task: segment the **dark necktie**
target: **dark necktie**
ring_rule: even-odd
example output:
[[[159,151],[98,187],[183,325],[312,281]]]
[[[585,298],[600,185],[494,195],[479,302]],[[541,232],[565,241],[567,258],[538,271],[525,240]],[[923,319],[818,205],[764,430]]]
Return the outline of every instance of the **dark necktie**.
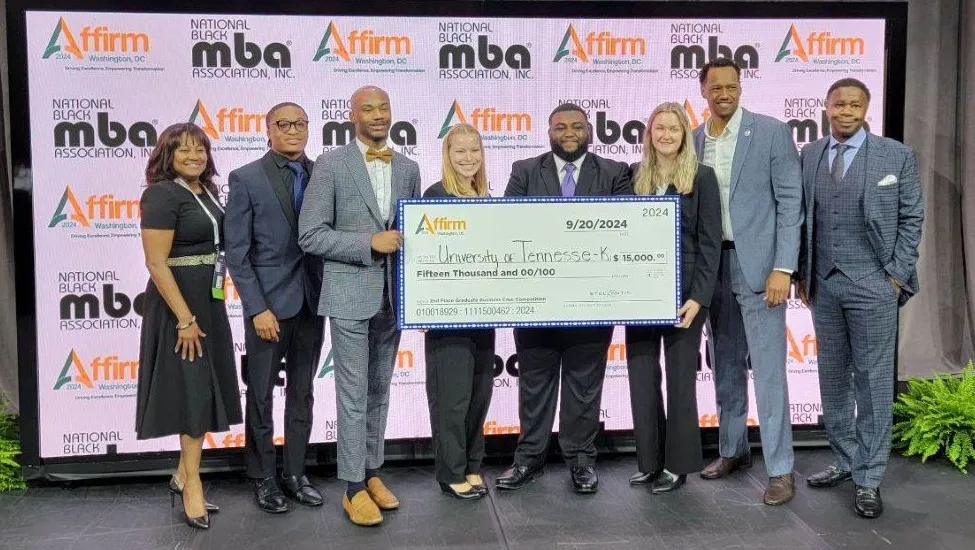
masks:
[[[571,163],[567,163],[564,168],[566,172],[566,174],[561,185],[562,196],[566,197],[570,197],[574,196],[576,186],[576,182],[574,178],[573,173],[576,167]]]
[[[836,154],[832,164],[830,172],[834,184],[839,184],[844,177],[845,165],[844,152],[851,146],[841,143],[837,143],[834,147]]]
[[[295,175],[292,191],[293,203],[296,215],[300,213],[302,202],[308,179],[308,175],[302,163],[298,161],[289,161],[287,164],[288,167]]]

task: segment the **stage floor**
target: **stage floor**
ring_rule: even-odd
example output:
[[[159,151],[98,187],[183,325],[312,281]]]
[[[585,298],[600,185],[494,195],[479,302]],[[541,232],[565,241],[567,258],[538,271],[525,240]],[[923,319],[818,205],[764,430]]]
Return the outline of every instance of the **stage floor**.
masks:
[[[706,481],[694,475],[678,493],[658,496],[627,484],[627,477],[636,470],[633,456],[599,460],[600,488],[595,496],[572,494],[565,465],[550,462],[545,476],[529,487],[513,493],[492,492],[488,498],[468,503],[442,495],[432,476],[432,465],[386,467],[384,479],[401,500],[401,510],[385,514],[385,522],[377,528],[354,527],[340,511],[341,486],[332,471],[310,473],[327,500],[323,508],[296,507],[287,515],[273,516],[260,512],[253,502],[251,484],[236,474],[206,476],[207,497],[223,509],[213,516],[210,532],[195,531],[182,523],[179,503],[171,510],[165,479],[79,485],[71,490],[58,487],[32,488],[23,493],[0,494],[0,549],[182,549],[205,548],[240,550],[255,548],[294,550],[309,549],[422,548],[633,549],[757,549],[896,548],[930,550],[975,548],[975,479],[960,474],[943,462],[924,464],[894,456],[882,491],[886,512],[879,520],[862,520],[852,510],[853,484],[825,490],[811,490],[803,478],[830,463],[830,452],[821,450],[797,450],[798,496],[787,506],[769,507],[760,503],[766,475],[760,457],[752,469],[717,481]],[[488,482],[501,472],[503,465],[491,465],[484,469]]]

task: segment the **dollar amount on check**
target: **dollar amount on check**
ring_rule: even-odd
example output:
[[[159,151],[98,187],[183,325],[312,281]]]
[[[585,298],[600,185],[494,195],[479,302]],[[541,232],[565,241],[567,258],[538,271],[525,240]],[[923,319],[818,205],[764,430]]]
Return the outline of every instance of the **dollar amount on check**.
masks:
[[[680,214],[678,197],[658,196],[654,197],[619,197],[456,199],[406,199],[399,201],[399,218],[404,237],[399,276],[400,292],[399,323],[402,328],[456,328],[530,326],[575,326],[629,324],[675,324],[680,297]]]

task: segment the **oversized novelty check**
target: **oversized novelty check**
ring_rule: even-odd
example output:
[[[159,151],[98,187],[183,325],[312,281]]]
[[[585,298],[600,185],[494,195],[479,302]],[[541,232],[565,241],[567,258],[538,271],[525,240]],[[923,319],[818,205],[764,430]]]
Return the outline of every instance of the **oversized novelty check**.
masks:
[[[631,324],[674,324],[680,301],[680,221],[679,198],[675,196],[646,197],[550,197],[463,199],[404,199],[399,201],[400,229],[404,235],[399,274],[399,324],[401,328],[450,328],[576,326]]]

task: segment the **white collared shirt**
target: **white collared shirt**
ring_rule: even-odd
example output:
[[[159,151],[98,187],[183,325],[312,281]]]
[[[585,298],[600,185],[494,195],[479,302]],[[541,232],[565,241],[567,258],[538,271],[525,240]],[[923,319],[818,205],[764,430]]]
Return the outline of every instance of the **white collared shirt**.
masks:
[[[387,163],[377,159],[370,161],[366,161],[366,154],[370,147],[359,139],[356,138],[357,145],[363,157],[374,193],[382,216],[387,222],[389,218],[390,202],[392,192],[391,185],[391,163]]]
[[[556,155],[552,154],[555,160],[560,189],[565,179],[566,173],[565,166],[570,163]],[[574,189],[578,189],[579,185],[579,177],[582,166],[587,154],[586,152],[583,155],[571,163],[576,167],[573,173],[573,177],[576,184]]]
[[[734,237],[730,217],[730,191],[733,161],[736,149],[737,140],[742,118],[742,109],[740,106],[729,121],[720,135],[714,138],[710,134],[710,120],[705,124],[705,138],[701,162],[715,170],[722,210],[722,227],[724,240],[733,241]]]

